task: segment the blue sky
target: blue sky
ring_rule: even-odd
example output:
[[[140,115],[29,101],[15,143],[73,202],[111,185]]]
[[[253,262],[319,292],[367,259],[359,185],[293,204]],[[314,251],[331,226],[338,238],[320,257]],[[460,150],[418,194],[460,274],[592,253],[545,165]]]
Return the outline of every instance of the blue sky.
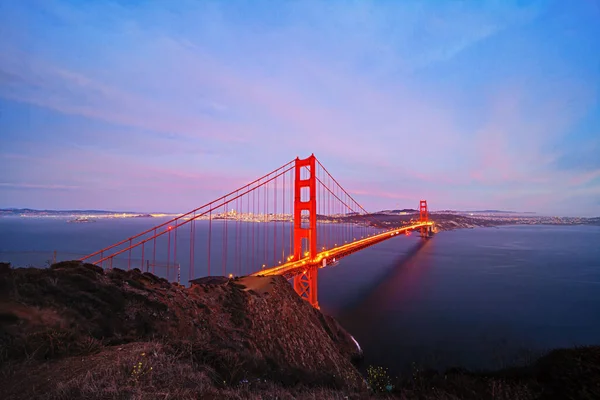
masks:
[[[419,198],[427,198],[432,209],[507,209],[561,215],[600,215],[600,4],[596,1],[278,1],[150,1],[0,0],[0,207],[81,208],[152,211],[185,211],[238,187],[298,156],[314,154],[367,209],[417,206]]]

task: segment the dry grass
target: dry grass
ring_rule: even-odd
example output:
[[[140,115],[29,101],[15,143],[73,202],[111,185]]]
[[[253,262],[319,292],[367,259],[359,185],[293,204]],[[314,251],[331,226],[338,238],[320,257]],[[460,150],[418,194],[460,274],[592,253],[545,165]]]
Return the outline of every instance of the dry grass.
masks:
[[[327,388],[302,386],[284,387],[269,381],[256,379],[249,381],[242,380],[235,383],[226,383],[219,373],[206,364],[200,364],[195,361],[192,351],[186,352],[182,346],[175,348],[167,344],[158,342],[145,342],[107,348],[100,353],[83,358],[73,357],[47,363],[32,363],[22,364],[5,377],[3,387],[9,390],[1,398],[9,400],[36,398],[49,400],[78,399],[218,399],[226,398],[237,399],[357,399],[365,397],[359,393],[339,391]],[[12,381],[12,385],[5,384]]]
[[[600,399],[600,348],[596,347],[553,351],[528,367],[508,369],[489,373],[473,373],[458,370],[445,373],[421,371],[394,382],[393,393],[376,394],[302,384],[287,387],[266,379],[233,380],[234,371],[225,369],[226,376],[195,352],[193,343],[174,343],[153,341],[107,347],[97,353],[83,357],[70,357],[47,362],[33,361],[12,366],[9,373],[5,367],[0,372],[0,387],[9,390],[0,394],[1,399],[19,399],[40,398],[49,400],[68,399],[196,399],[358,399],[369,398],[411,400],[481,400],[586,399]]]
[[[46,394],[45,399],[63,399],[84,398],[88,399],[175,398],[194,398],[209,395],[215,390],[211,376],[211,371],[195,368],[192,362],[184,362],[175,355],[165,352],[162,345],[157,343],[142,343],[129,345],[112,350],[115,354],[105,354],[102,359],[93,357],[89,361],[93,367],[84,372],[64,381],[57,383],[55,387]]]

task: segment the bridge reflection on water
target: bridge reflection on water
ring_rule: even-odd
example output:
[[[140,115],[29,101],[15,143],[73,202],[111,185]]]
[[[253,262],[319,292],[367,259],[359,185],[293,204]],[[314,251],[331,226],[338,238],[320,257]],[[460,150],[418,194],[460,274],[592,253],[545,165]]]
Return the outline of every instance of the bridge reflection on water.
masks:
[[[372,364],[388,366],[392,371],[410,371],[413,363],[442,369],[457,366],[476,369],[499,368],[528,360],[551,348],[596,344],[600,333],[600,290],[600,249],[595,245],[600,239],[600,227],[573,227],[507,226],[496,229],[483,228],[443,232],[430,241],[420,244],[416,238],[385,242],[342,261],[343,268],[323,269],[320,277],[322,310],[336,318],[359,342],[365,353],[364,366]]]

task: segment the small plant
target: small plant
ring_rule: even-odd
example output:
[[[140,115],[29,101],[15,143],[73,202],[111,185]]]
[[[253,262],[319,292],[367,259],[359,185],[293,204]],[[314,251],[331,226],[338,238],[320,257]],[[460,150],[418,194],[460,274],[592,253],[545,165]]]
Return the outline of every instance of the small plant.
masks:
[[[367,381],[371,389],[375,392],[390,392],[393,388],[389,374],[387,368],[380,366],[369,366],[367,369]]]
[[[148,366],[149,365],[144,364],[144,358],[147,354],[144,352],[142,353],[141,354],[142,360],[133,365],[133,368],[131,372],[131,380],[132,378],[134,384],[138,384],[142,376],[143,376],[151,372],[153,368]]]

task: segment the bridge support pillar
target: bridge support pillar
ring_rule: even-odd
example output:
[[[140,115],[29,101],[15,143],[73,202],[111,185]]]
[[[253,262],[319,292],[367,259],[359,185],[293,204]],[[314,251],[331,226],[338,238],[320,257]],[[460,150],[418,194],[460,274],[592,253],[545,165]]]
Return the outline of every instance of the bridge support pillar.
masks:
[[[315,308],[319,309],[318,301],[317,296],[317,284],[318,266],[312,266],[305,271],[301,274],[294,277],[293,285],[295,290],[301,298],[308,301]]]
[[[295,164],[294,209],[294,236],[293,240],[294,246],[294,260],[299,260],[307,256],[311,261],[317,257],[317,233],[316,170],[316,159],[314,155],[302,160],[296,157]],[[308,268],[300,275],[293,278],[293,285],[296,292],[304,299],[316,308],[319,308],[317,298],[317,284],[318,266]],[[306,242],[306,246],[302,245]],[[307,251],[303,251],[305,247]]]

